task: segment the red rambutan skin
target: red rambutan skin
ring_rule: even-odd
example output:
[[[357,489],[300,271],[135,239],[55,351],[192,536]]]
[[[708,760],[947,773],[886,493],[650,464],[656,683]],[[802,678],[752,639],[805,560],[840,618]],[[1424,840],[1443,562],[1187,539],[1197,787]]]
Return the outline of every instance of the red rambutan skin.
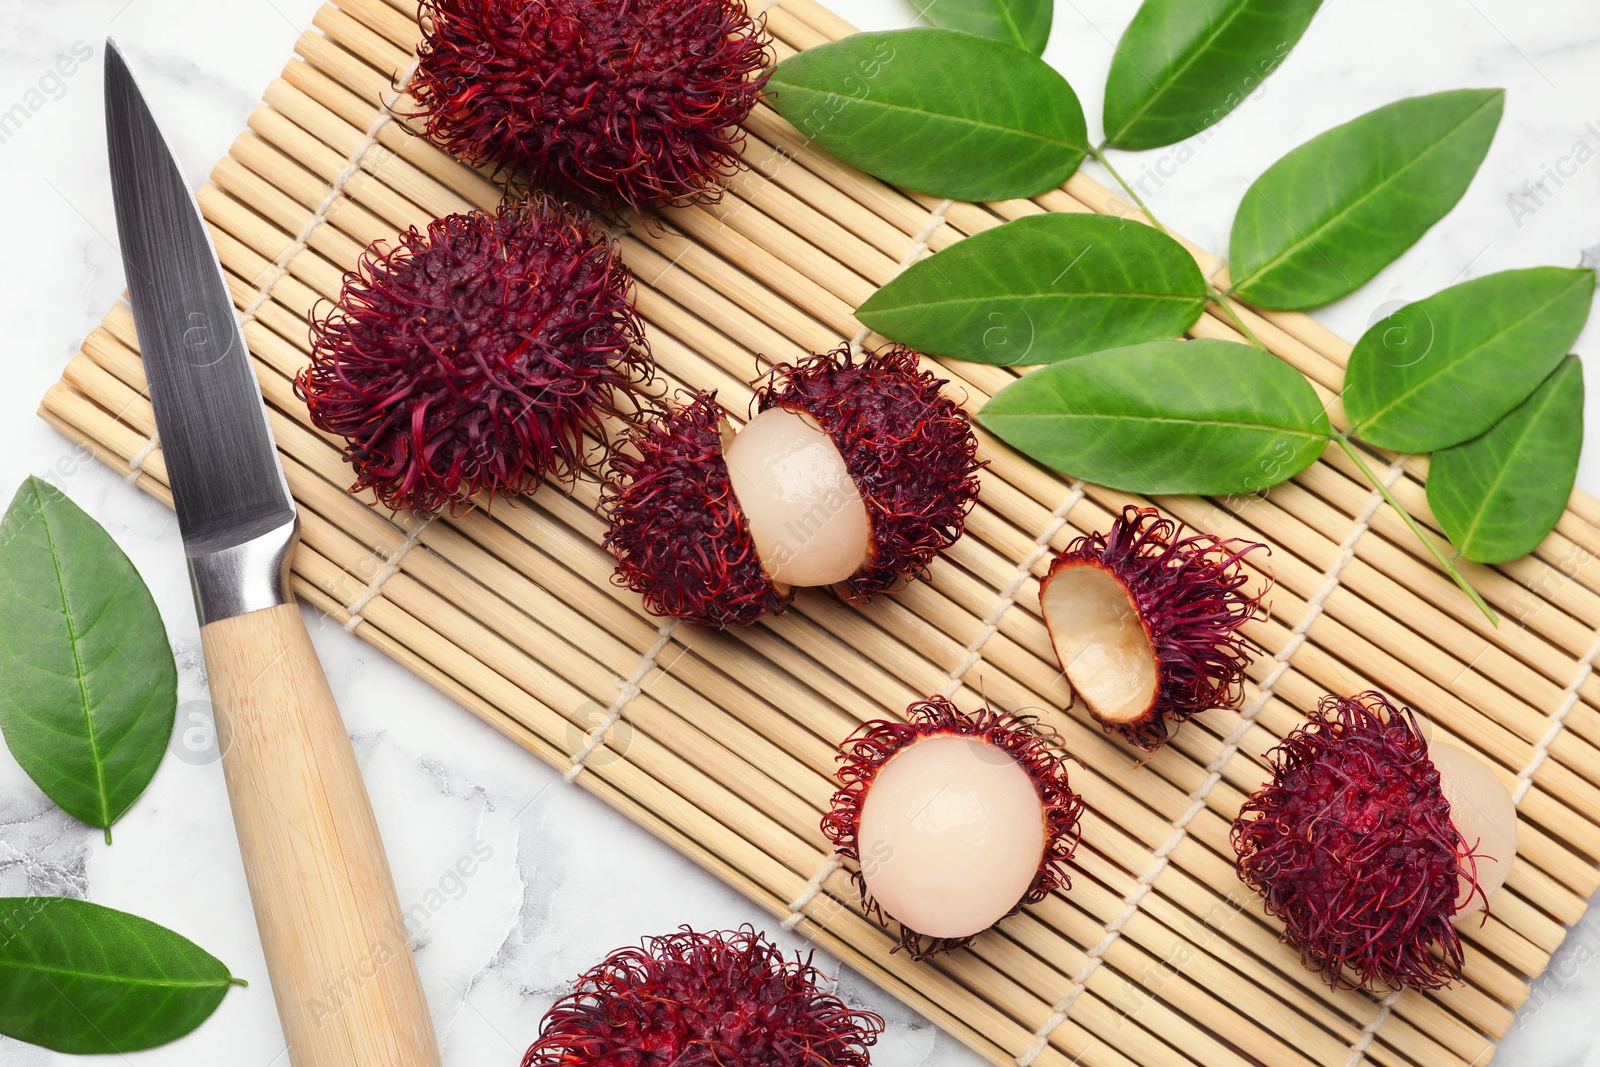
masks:
[[[554,202],[536,200],[492,214],[451,215],[365,250],[356,270],[346,275],[338,303],[311,321],[312,361],[294,382],[316,428],[347,438],[345,456],[357,475],[352,493],[370,488],[387,507],[430,515],[445,506],[456,511],[478,492],[513,493],[535,489],[546,474],[569,478],[583,465],[585,431],[603,439],[603,416],[628,416],[619,401],[636,394],[655,372],[632,298],[632,277],[603,233]]]
[[[428,137],[469,164],[530,171],[538,184],[563,196],[588,202],[638,208],[682,202],[711,195],[737,169],[742,136],[738,129],[760,96],[771,60],[769,35],[738,0],[422,0],[421,17],[425,35],[411,89]]]
[[[750,624],[765,615],[784,611],[788,601],[765,573],[733,491],[722,449],[722,412],[713,393],[702,393],[688,406],[634,429],[612,454],[600,509],[611,525],[602,542],[617,560],[615,582],[642,595],[649,613],[719,626]]]
[[[838,997],[821,989],[823,977],[806,957],[787,961],[776,946],[748,926],[735,931],[698,933],[686,927],[676,933],[646,939],[641,947],[621,948],[577,980],[573,992],[555,1003],[546,1015],[539,1036],[521,1062],[526,1067],[869,1067],[868,1049],[885,1027],[882,1018],[870,1012],[852,1010]]]
[[[1117,733],[1145,751],[1155,751],[1168,740],[1172,728],[1205,709],[1236,706],[1243,700],[1243,677],[1252,657],[1251,646],[1238,630],[1258,614],[1260,601],[1271,585],[1270,577],[1254,594],[1245,591],[1250,579],[1241,562],[1246,553],[1266,547],[1258,543],[1190,533],[1184,525],[1162,517],[1157,510],[1128,505],[1106,533],[1097,532],[1074,539],[1052,564],[1051,570],[1085,564],[1104,569],[1130,593],[1156,657],[1159,679],[1155,700],[1143,717],[1127,723],[1100,722],[1106,731]]]
[[[846,598],[859,604],[922,573],[940,552],[962,536],[966,516],[979,493],[977,441],[964,408],[938,391],[947,382],[920,368],[918,354],[902,346],[887,345],[857,361],[846,346],[791,364],[777,363],[755,391],[759,410],[780,406],[809,413],[826,430],[841,453],[868,509],[873,545],[866,565],[843,584]]]
[[[863,804],[879,771],[900,751],[922,740],[937,736],[962,736],[983,740],[1012,757],[1026,772],[1038,792],[1044,816],[1046,843],[1039,869],[1022,898],[1007,915],[1044,899],[1054,891],[1070,888],[1069,863],[1080,840],[1079,822],[1084,809],[1081,798],[1070,787],[1063,738],[1031,717],[999,713],[987,708],[968,715],[946,697],[936,696],[908,706],[906,721],[878,720],[866,722],[839,747],[838,789],[821,821],[822,831],[842,856],[856,862],[852,877],[867,911],[881,922],[891,919],[870,896],[861,867],[859,828]],[[898,947],[918,960],[965,947],[974,937],[938,938],[926,936],[895,921],[900,931]]]
[[[1284,938],[1299,949],[1303,961],[1334,987],[1380,986],[1435,990],[1459,978],[1464,954],[1453,922],[1461,875],[1476,889],[1476,858],[1455,827],[1422,733],[1410,708],[1398,708],[1380,693],[1367,692],[1351,697],[1325,697],[1310,718],[1270,751],[1274,779],[1246,800],[1231,831],[1240,878],[1264,897],[1267,910],[1285,923]]]

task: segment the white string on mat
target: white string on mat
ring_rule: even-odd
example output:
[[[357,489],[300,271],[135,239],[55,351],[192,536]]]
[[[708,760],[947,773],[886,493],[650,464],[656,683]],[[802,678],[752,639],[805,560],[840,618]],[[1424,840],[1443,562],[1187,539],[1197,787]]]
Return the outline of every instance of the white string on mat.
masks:
[[[139,449],[129,460],[129,471],[124,480],[130,485],[135,484],[143,472],[143,465],[160,447],[159,433],[153,433],[144,446]]]
[[[1593,673],[1596,661],[1600,656],[1600,633],[1596,641],[1578,662],[1574,678],[1564,691],[1562,701],[1552,716],[1549,726],[1545,734],[1536,745],[1530,761],[1518,774],[1518,782],[1512,796],[1514,805],[1519,805],[1532,787],[1534,776],[1548,758],[1550,749],[1564,727],[1566,719],[1579,701],[1579,691]]]
[[[363,158],[377,142],[383,128],[393,120],[393,107],[405,92],[416,72],[419,61],[414,60],[401,76],[395,88],[382,98],[380,109],[344,168],[336,175],[328,191],[294,239],[258,277],[255,294],[238,316],[240,328],[254,320],[263,306],[271,299],[272,290],[289,272],[291,261],[307,248],[312,234],[324,222],[351,178],[360,171]],[[142,471],[142,465],[160,446],[158,436],[153,436],[130,460],[131,470],[126,480],[132,484]]]
[[[414,524],[403,541],[376,571],[362,593],[345,606],[349,617],[343,627],[346,632],[353,633],[364,620],[362,611],[381,594],[384,584],[400,570],[405,556],[419,543],[424,531],[432,520],[411,517]]]
[[[962,687],[964,677],[980,660],[983,647],[998,632],[1000,620],[1015,603],[1016,596],[1031,574],[1033,566],[1049,551],[1051,542],[1066,524],[1069,513],[1085,496],[1085,482],[1078,480],[1072,483],[1067,496],[1054,512],[1044,531],[1035,540],[1033,550],[1019,563],[1012,581],[1002,590],[996,606],[986,619],[984,627],[967,646],[964,660],[948,673],[949,681],[941,695],[950,698]],[[789,905],[789,913],[781,922],[782,929],[793,930],[804,917],[803,910],[817,898],[828,878],[843,865],[843,858],[838,851],[832,851],[818,872],[809,879],[804,889]]]
[[[928,248],[928,244],[935,232],[947,222],[945,213],[954,203],[954,199],[946,198],[933,209],[925,225],[912,238],[912,247],[896,266],[895,275],[899,274],[915,263]],[[871,332],[870,327],[862,326],[850,340],[850,350],[852,354],[859,354],[865,341]]]
[[[1050,1015],[1034,1033],[1029,1047],[1014,1061],[1021,1067],[1029,1067],[1047,1047],[1050,1034],[1067,1020],[1068,1014],[1141,904],[1170,862],[1170,857],[1186,838],[1189,825],[1206,807],[1207,800],[1249,730],[1275,693],[1275,686],[1287,670],[1293,655],[1306,643],[1309,628],[1323,612],[1326,601],[1338,587],[1342,572],[1354,558],[1356,544],[1370,527],[1371,520],[1383,502],[1383,493],[1375,487],[1340,548],[1339,554],[1325,572],[1321,586],[1307,602],[1306,611],[1283,646],[1273,655],[1274,665],[1262,681],[1254,698],[1242,711],[1238,723],[1225,739],[1216,757],[1206,766],[1207,776],[1188,796],[1189,806],[1173,824],[1173,833],[1152,855],[1152,862],[1125,897],[1122,909],[1105,927],[1103,938],[1089,950],[1084,965],[1072,979],[1068,991],[1054,1004]],[[1404,455],[1393,460],[1383,478],[1384,489],[1390,488],[1403,472]]]
[[[585,769],[585,760],[604,743],[610,731],[620,719],[626,706],[642,692],[642,682],[656,666],[658,658],[668,645],[679,621],[675,618],[667,620],[660,625],[656,641],[646,650],[632,675],[627,679],[617,678],[613,680],[619,691],[618,696],[608,708],[601,720],[588,733],[583,744],[571,757],[572,765],[563,775],[563,780],[571,784]]]
[[[1352,1046],[1351,1055],[1344,1067],[1360,1067],[1370,1046],[1374,1040],[1377,1033],[1390,1017],[1394,1006],[1402,994],[1403,989],[1396,989],[1385,996],[1373,1018],[1364,1026],[1358,1039]]]

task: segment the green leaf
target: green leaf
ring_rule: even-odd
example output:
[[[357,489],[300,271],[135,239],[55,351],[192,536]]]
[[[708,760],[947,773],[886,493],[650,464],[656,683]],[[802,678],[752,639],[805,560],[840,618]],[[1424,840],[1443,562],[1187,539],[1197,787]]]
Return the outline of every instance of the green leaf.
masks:
[[[1329,441],[1329,422],[1316,394],[1304,377],[1285,362],[1253,346],[1217,340],[1170,340],[1100,352],[1061,362],[1031,373],[999,391],[979,413],[979,421],[1013,447],[1059,471],[1116,489],[1139,493],[1229,494],[1255,492],[1288,479],[1315,461]]]
[[[1593,270],[1545,267],[1501,272],[1455,285],[1405,307],[1372,326],[1356,344],[1347,367],[1343,400],[1353,433],[1374,446],[1406,452],[1431,452],[1478,436],[1528,396],[1571,349],[1589,314],[1595,283]]]
[[[67,897],[0,898],[0,1034],[60,1052],[79,1054],[126,1053],[168,1043],[192,1031],[214,1011],[232,984],[241,984],[220,961],[177,933],[128,913]]]
[[[1560,519],[1572,494],[1582,442],[1584,390],[1580,360],[1570,354],[1531,396],[1480,437],[1434,454],[1427,482],[1427,499],[1442,529],[1466,558],[1486,564],[1516,560],[1536,549]]]
[[[961,31],[1009,43],[1037,55],[1043,53],[1050,35],[1054,5],[1052,0],[930,0],[920,13],[935,26]]]
[[[856,318],[885,336],[923,352],[994,364],[1045,363],[1144,341],[1177,337],[1197,320],[1206,303],[1206,283],[1192,256],[1172,238],[1150,227],[1113,216],[1051,213],[1021,218],[966,239],[910,267],[862,304]]]
[[[31,476],[20,488],[0,525],[0,692],[0,730],[17,761],[48,797],[77,820],[107,829],[128,809],[155,774],[171,734],[176,706],[176,667],[162,621],[151,595],[129,560],[101,527],[56,489]]]
[[[1294,309],[1318,306],[1354,291],[1408,248],[1459,201],[1484,158],[1502,115],[1504,90],[1455,90],[1406,99],[1380,108],[1313,138],[1272,165],[1245,193],[1231,230],[1230,255],[1234,291],[1243,299],[1266,308]]]
[[[1320,6],[1321,0],[1145,0],[1120,40],[1109,71],[1103,116],[1107,144],[1129,150],[1151,149],[1186,139],[1214,124],[1243,102],[1277,67],[1300,38]]]
[[[801,132],[848,163],[887,182],[943,197],[976,201],[1031,196],[1057,187],[1075,171],[1089,150],[1081,105],[1065,79],[1044,61],[1013,46],[953,30],[920,28],[858,34],[805,50],[779,63],[766,89],[776,107]]]

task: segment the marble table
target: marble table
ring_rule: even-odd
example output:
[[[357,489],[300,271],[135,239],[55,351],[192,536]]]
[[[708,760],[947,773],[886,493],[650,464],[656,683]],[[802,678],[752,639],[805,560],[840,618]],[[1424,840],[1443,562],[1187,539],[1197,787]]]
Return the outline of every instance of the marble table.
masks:
[[[378,653],[313,613],[307,615],[364,767],[404,908],[426,911],[415,945],[447,1066],[515,1065],[546,1007],[572,977],[614,947],[686,924],[699,928],[775,925],[753,906]],[[6,384],[0,391],[0,490],[52,469],[74,499],[106,525],[146,577],[162,609],[180,663],[180,730],[206,699],[200,652],[176,526],[169,512],[78,452],[32,415],[39,398],[124,286],[103,151],[100,62],[104,37],[114,35],[132,60],[189,173],[197,182],[242,128],[259,92],[279,70],[319,0],[2,0],[0,13],[0,137],[0,185],[7,193],[0,284],[7,319]],[[1497,85],[1510,90],[1503,124],[1486,164],[1457,210],[1396,264],[1318,317],[1351,338],[1393,307],[1459,280],[1502,269],[1600,258],[1600,24],[1592,0],[1329,0],[1291,60],[1230,119],[1184,145],[1116,160],[1168,225],[1214,250],[1224,248],[1234,206],[1248,182],[1283,151],[1325,128],[1399,97],[1451,87]],[[177,744],[147,793],[117,827],[114,846],[53,808],[0,748],[0,895],[42,893],[86,896],[178,928],[223,959],[252,986],[231,992],[214,1018],[184,1041],[118,1062],[183,1067],[286,1065],[217,763]],[[1600,917],[1590,914],[1539,981],[1496,1062],[1509,1067],[1599,1067]],[[1136,7],[1134,0],[1061,0],[1048,56],[1074,83],[1097,134],[1102,84],[1114,43]],[[884,1067],[975,1067],[978,1058],[848,970],[840,975],[842,996],[883,1013],[890,1022],[873,1060]],[[904,0],[826,0],[863,28],[909,25],[917,14]],[[0,1064],[11,1067],[65,1064],[72,1060],[0,1038]],[[1600,492],[1600,448],[1590,447],[1579,484]],[[1578,349],[1593,352],[1600,340],[1598,316]]]

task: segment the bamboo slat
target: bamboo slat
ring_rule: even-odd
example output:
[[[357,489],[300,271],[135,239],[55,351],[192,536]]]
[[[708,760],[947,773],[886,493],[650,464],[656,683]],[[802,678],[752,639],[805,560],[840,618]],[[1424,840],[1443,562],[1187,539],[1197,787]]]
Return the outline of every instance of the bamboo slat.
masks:
[[[1600,649],[1600,503],[1579,493],[1553,535],[1528,559],[1471,575],[1507,623],[1490,628],[1339,452],[1267,494],[1239,499],[1159,498],[1157,506],[1207,532],[1267,541],[1277,582],[1269,614],[1249,631],[1266,653],[1252,667],[1243,709],[1201,715],[1144,764],[1063,703],[1065,694],[1036,601],[1049,555],[1138,498],[1057,477],[982,435],[983,490],[964,539],[911,588],[859,611],[807,592],[787,615],[741,631],[713,632],[645,617],[634,594],[613,586],[592,482],[434,521],[391,515],[350,494],[338,442],[308,426],[290,381],[308,359],[307,315],[332,297],[365,245],[446,212],[494,208],[501,187],[420,139],[401,96],[419,34],[414,1],[342,0],[324,7],[199,196],[238,305],[306,535],[293,575],[300,595],[994,1061],[1048,1065],[1474,1065],[1483,1063],[1600,880],[1600,681],[1590,668]],[[1467,979],[1450,990],[1393,997],[1328,990],[1278,939],[1281,928],[1234,876],[1228,825],[1266,773],[1267,752],[1323,693],[1380,687],[1413,705],[1437,733],[1482,753],[1519,799],[1519,852],[1490,918],[1466,925]],[[1036,199],[965,205],[901,191],[857,173],[817,148],[763,104],[747,122],[746,165],[721,200],[618,229],[657,360],[672,388],[715,388],[736,420],[745,415],[758,363],[872,338],[853,321],[854,306],[916,258],[1014,218],[1046,211],[1137,213],[1083,174]],[[858,724],[932,693],[1040,713],[1085,764],[1072,775],[1088,806],[1073,886],[947,958],[912,964],[861,908],[817,826],[831,791],[834,746]],[[43,400],[42,417],[148,492],[171,503],[130,312],[119,303]],[[1339,421],[1337,395],[1350,346],[1308,317],[1235,308],[1272,350],[1306,374]],[[781,56],[851,31],[812,0],[779,0],[766,14]],[[952,394],[976,405],[1019,373],[1011,369],[939,361]],[[1422,458],[1372,454],[1400,498],[1428,525]],[[1213,308],[1191,334],[1238,339],[1231,321]],[[1222,263],[1190,246],[1208,275]]]

